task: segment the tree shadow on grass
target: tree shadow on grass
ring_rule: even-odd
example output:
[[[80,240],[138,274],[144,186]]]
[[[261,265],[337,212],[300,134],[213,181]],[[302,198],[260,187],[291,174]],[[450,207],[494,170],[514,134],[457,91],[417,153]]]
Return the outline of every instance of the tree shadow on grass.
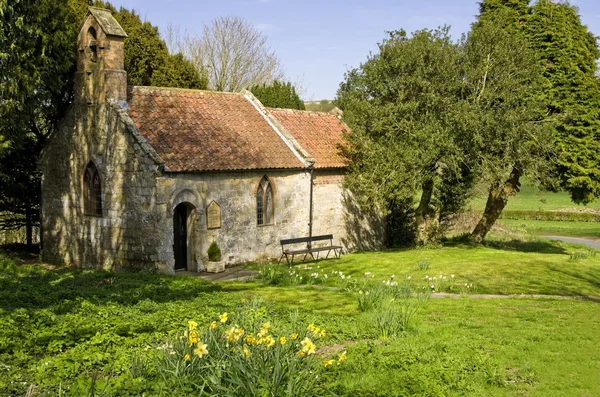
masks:
[[[19,265],[0,266],[0,308],[6,311],[12,311],[16,309],[37,309],[60,306],[60,312],[67,312],[82,299],[99,305],[111,302],[124,305],[134,305],[145,299],[158,303],[195,299],[199,294],[222,291],[221,286],[193,277],[178,277],[140,272],[123,271],[114,273],[101,270],[83,270],[71,268],[65,268],[53,270],[41,270],[26,272],[20,271]]]
[[[482,244],[477,244],[466,238],[468,237],[461,236],[449,239],[444,242],[444,246],[462,248],[472,248],[483,247],[500,250],[522,252],[526,253],[555,254],[567,254],[567,251],[561,242],[553,240],[537,239],[528,241],[515,239],[509,240],[485,240]]]

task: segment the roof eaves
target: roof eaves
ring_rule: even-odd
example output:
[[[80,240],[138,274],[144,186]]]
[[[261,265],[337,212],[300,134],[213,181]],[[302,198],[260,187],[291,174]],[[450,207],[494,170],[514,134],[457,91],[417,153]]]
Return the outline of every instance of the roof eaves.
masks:
[[[113,16],[110,10],[102,8],[94,7],[88,7],[88,15],[92,15],[103,29],[105,34],[114,36],[123,37],[127,37],[128,35],[121,26],[116,20]]]

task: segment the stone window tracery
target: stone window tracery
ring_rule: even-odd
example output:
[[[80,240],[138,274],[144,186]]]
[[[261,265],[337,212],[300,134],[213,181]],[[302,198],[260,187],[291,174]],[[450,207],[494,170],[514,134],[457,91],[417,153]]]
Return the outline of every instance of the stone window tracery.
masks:
[[[273,195],[273,188],[269,179],[264,175],[259,184],[256,192],[257,212],[257,225],[268,225],[273,223],[274,214]]]
[[[86,168],[84,176],[84,213],[88,215],[98,216],[102,216],[102,195],[101,180],[97,168],[93,162],[89,162]]]

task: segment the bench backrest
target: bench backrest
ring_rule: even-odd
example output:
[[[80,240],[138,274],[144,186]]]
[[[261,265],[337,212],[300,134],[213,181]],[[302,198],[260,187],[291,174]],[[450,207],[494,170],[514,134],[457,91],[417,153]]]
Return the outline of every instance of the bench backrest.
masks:
[[[329,235],[323,235],[308,237],[295,238],[287,239],[281,239],[279,244],[283,245],[301,243],[305,243],[317,241],[327,240],[331,240],[333,239],[333,235],[331,234],[327,234]]]

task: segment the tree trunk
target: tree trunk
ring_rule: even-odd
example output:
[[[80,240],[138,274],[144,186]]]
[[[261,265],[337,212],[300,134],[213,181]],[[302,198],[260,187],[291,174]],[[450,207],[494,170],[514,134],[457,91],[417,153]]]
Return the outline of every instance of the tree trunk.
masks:
[[[32,219],[31,208],[27,207],[26,210],[26,238],[27,246],[28,248],[32,248],[33,244],[33,230]]]
[[[477,243],[481,243],[501,214],[508,201],[509,197],[514,196],[519,190],[520,184],[519,180],[521,176],[521,172],[519,168],[515,166],[512,170],[510,175],[507,181],[503,183],[493,184],[490,189],[484,212],[481,219],[475,228],[471,235],[472,239]]]
[[[433,179],[428,179],[422,183],[422,193],[419,205],[415,212],[415,224],[416,232],[415,241],[417,245],[422,245],[429,242],[430,238],[432,223],[435,219],[431,219],[431,212],[430,205],[434,187],[434,183]]]

